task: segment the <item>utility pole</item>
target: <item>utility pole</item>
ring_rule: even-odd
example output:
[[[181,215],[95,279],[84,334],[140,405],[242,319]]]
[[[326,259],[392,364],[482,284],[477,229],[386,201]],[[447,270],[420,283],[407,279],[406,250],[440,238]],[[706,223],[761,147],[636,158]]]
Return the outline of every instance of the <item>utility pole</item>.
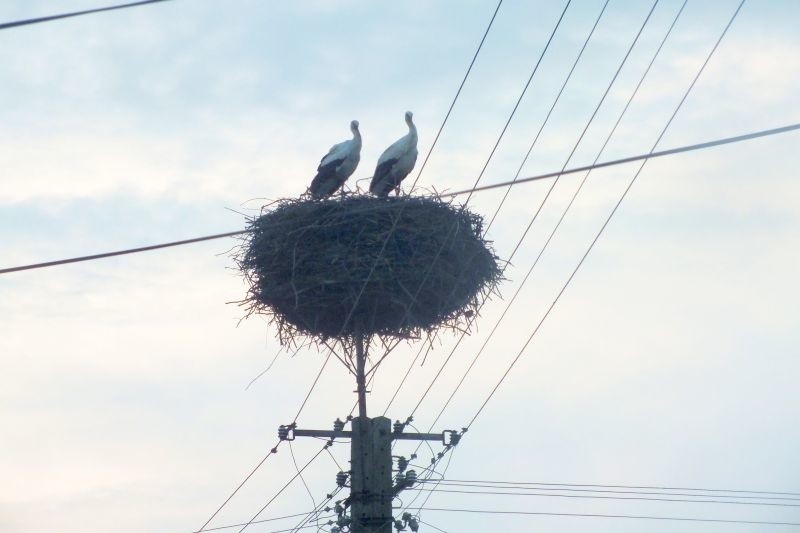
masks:
[[[351,533],[392,533],[392,526],[398,531],[418,531],[417,522],[409,514],[396,521],[392,512],[392,501],[399,492],[413,486],[416,481],[416,471],[407,469],[408,461],[402,457],[398,458],[397,476],[393,481],[392,441],[397,440],[418,440],[439,441],[446,446],[456,446],[460,437],[459,432],[450,430],[439,433],[404,433],[404,425],[398,421],[393,427],[390,419],[382,416],[371,418],[367,417],[366,388],[366,353],[363,337],[357,335],[355,340],[356,356],[356,376],[359,416],[351,419],[351,431],[344,431],[344,421],[336,420],[333,431],[297,429],[294,424],[279,427],[279,437],[283,440],[293,440],[297,437],[328,437],[330,444],[334,439],[351,438],[351,471],[337,474],[337,484],[341,487],[346,486],[349,477],[350,494],[338,514],[337,524],[331,528],[332,533],[341,531],[344,526]],[[349,518],[344,513],[349,507]]]

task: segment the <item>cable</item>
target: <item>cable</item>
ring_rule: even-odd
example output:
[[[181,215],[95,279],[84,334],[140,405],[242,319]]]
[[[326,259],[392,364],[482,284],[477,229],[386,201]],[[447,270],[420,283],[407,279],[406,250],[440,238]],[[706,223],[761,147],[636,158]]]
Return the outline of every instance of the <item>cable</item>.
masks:
[[[705,503],[739,505],[790,507],[800,507],[800,504],[769,502],[763,502],[697,499],[682,499],[636,496],[614,496],[543,493],[531,493],[500,491],[480,491],[447,489],[443,489],[438,487],[429,489],[419,488],[409,490],[414,490],[430,492],[487,495],[520,496],[549,497],[585,499],[596,499],[617,500],[674,502],[685,503]]]
[[[644,159],[639,168],[593,240],[573,271],[549,307],[503,375],[466,427],[470,428],[512,369],[534,337],[584,262],[638,177],[648,160]],[[654,150],[664,135],[688,96],[730,27],[738,15],[745,1],[741,1],[702,65],[653,145],[650,152]]]
[[[278,448],[284,441],[280,439],[242,481],[225,500],[219,507],[206,521],[198,530],[203,530],[213,519],[238,492],[244,485],[258,470],[271,455],[277,454]],[[299,417],[330,359],[332,351],[329,351],[328,355],[322,365],[302,403],[293,421],[294,424]],[[301,470],[298,470],[298,475],[300,474]]]
[[[539,491],[548,490],[601,493],[682,496],[751,499],[762,499],[796,501],[800,501],[800,498],[781,496],[774,496],[789,494],[800,496],[798,493],[765,492],[761,491],[733,491],[722,489],[703,489],[625,486],[621,485],[588,485],[545,483],[521,483],[497,481],[477,481],[440,479],[436,481],[444,485],[460,487],[504,488]],[[654,490],[669,490],[702,491],[693,493],[689,492],[647,492],[635,490],[609,490],[604,487],[611,487],[634,489],[643,488]],[[595,487],[603,487],[599,489],[579,488],[588,486]],[[770,494],[770,496],[754,496],[753,494]],[[718,492],[725,492],[737,494],[715,494]]]
[[[434,529],[442,533],[447,533],[446,531],[428,522],[423,521],[418,519],[418,522]]]
[[[564,163],[562,171],[566,168],[596,116],[633,50],[660,0],[655,0],[632,42],[628,48],[622,60],[587,122]],[[509,264],[518,251],[561,177],[558,175],[539,204],[517,243],[507,260]],[[466,335],[462,334],[430,383],[419,399],[410,416],[414,415],[454,354],[456,349]],[[486,344],[496,330],[506,311],[497,323],[484,344]],[[514,297],[518,294],[524,282],[523,280]],[[513,297],[506,309],[514,302]]]
[[[0,23],[0,30],[2,30],[45,22],[74,17],[103,12],[164,2],[169,0],[146,0],[112,6],[92,9],[62,14],[28,19],[4,23]]]
[[[277,517],[255,521],[254,520],[253,524],[260,523],[264,523],[303,516],[305,516],[309,513],[305,512],[303,513],[299,513]],[[239,524],[234,524],[205,529],[197,530],[191,533],[201,533],[213,531],[217,531],[236,527],[240,527],[245,524],[243,523]]]
[[[556,177],[560,175],[565,175],[639,161],[652,159],[669,155],[699,150],[784,133],[800,129],[800,122],[789,125],[711,141],[689,145],[685,145],[680,147],[612,160],[596,164],[579,167],[557,172],[552,172],[513,181],[502,182],[483,186],[476,188],[441,194],[442,197],[448,197],[483,191],[506,186],[525,183]]]
[[[281,487],[247,523],[246,522],[239,531],[240,533],[245,530],[248,526],[252,524],[265,509],[296,479],[297,479],[308,466],[321,455],[325,448],[321,448],[303,467],[299,469],[295,475]]]
[[[412,190],[416,186],[429,159],[449,118],[454,107],[469,76],[477,58],[482,48],[495,19],[502,4],[503,0],[499,0],[490,20],[462,80],[443,120],[426,155],[414,181],[412,184]]]
[[[344,488],[337,486],[335,490],[325,496],[328,496],[316,506],[312,512],[306,514],[306,516],[291,530],[294,531],[304,528],[311,520],[315,520],[318,528],[319,520],[319,515],[323,512],[330,511],[330,507],[326,509],[326,505],[331,502],[336,495]]]
[[[602,168],[671,155],[699,150],[761,138],[800,130],[800,123],[794,123],[786,126],[778,127],[720,139],[637,155],[619,159],[534,176],[511,181],[507,181],[449,193],[441,193],[441,197],[449,197],[514,185],[522,184],[540,180]],[[249,230],[239,230],[178,241],[91,255],[30,264],[0,269],[0,274],[6,274],[21,271],[37,269],[141,252],[245,234]]]
[[[248,230],[235,231],[182,240],[165,243],[146,246],[90,255],[20,266],[8,268],[0,269],[0,274],[4,274],[14,272],[62,265],[129,254],[189,244],[216,239],[229,237],[248,233]]]
[[[461,512],[466,513],[489,514],[524,515],[545,516],[578,517],[601,518],[634,519],[694,522],[719,523],[761,525],[800,526],[800,522],[783,522],[739,520],[706,518],[663,516],[633,515],[594,514],[584,513],[565,513],[522,511],[512,511],[477,509],[433,508],[426,508],[420,507],[411,509],[417,510],[445,512]]]
[[[227,529],[230,529],[244,525],[244,523],[239,524],[234,524],[212,528],[194,532],[192,533],[202,533],[211,531],[215,531]],[[306,529],[317,526],[312,524],[298,528],[293,528],[287,529],[266,531],[261,533],[289,533],[298,529]],[[299,514],[276,518],[253,521],[252,524],[259,524],[277,520],[284,518],[288,518],[295,517],[307,514],[308,513],[299,513]],[[335,515],[327,515],[329,516],[320,517],[321,520],[335,518]]]
[[[549,120],[581,58],[602,17],[605,12],[610,0],[606,0],[601,9],[593,25],[571,67],[564,81],[546,115],[529,148],[516,172],[512,182],[516,182],[532,151],[541,135]],[[484,229],[484,236],[487,234],[504,204],[511,190],[511,186],[509,186],[494,213]]]
[[[513,180],[517,179],[535,144],[548,121],[576,67],[586,48],[610,0],[606,0],[601,10],[575,60],[568,74],[546,116],[516,174]],[[409,366],[405,374],[385,408],[383,414],[385,416],[391,406],[405,383],[411,371],[425,348],[423,344]],[[558,26],[554,29],[546,46],[539,58],[529,79],[528,82],[529,85],[553,37]],[[510,187],[496,209],[489,223],[484,230],[483,234],[485,235],[502,207],[510,190]],[[439,372],[440,373],[451,357],[460,343],[466,335],[466,331],[469,329],[469,325],[462,334],[443,364]],[[481,172],[478,178],[479,180],[489,163],[505,130],[505,127]],[[506,124],[506,129],[516,109],[516,106]],[[525,93],[524,90],[517,103],[517,107]],[[431,348],[429,346],[423,359],[423,365],[427,354]],[[475,314],[478,315],[482,307],[482,303]],[[424,282],[419,285],[421,289]],[[560,25],[561,19],[558,20]],[[528,89],[526,84],[525,90]],[[562,19],[564,14],[562,12]]]
[[[591,171],[590,169],[584,177],[582,182],[573,195],[569,203],[556,224],[524,277],[491,330],[448,398],[433,421],[431,427],[436,424],[462,385],[491,340],[510,309],[523,289],[577,196],[580,192]],[[594,160],[594,164],[598,161],[614,134],[651,69],[684,9],[688,0],[684,0],[673,20],[630,96]],[[557,184],[560,178],[560,174],[551,186],[530,222],[517,243],[509,260],[518,250],[549,195]]]
[[[567,1],[534,67],[528,79],[494,145],[490,153],[473,186],[473,190],[477,187],[494,155],[508,128],[537,71],[545,54],[548,50],[557,31],[572,1],[568,0]],[[465,205],[470,200],[472,193],[470,193],[465,201]]]
[[[212,514],[202,526],[196,531],[208,531],[205,528],[213,519],[238,492],[244,485],[258,470],[270,456],[276,454],[280,445],[284,441],[279,440],[276,444],[251,471],[216,510]]]
[[[304,487],[310,498],[315,509],[317,508],[317,504],[311,491],[309,487],[304,478],[300,472],[293,449],[292,441],[288,441],[289,449],[292,460],[298,475]],[[327,446],[325,449],[327,450]]]

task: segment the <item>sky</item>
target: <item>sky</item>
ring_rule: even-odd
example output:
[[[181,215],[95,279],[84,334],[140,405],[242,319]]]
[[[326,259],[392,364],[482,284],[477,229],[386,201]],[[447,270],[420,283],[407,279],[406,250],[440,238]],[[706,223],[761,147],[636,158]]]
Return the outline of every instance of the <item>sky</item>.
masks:
[[[301,195],[329,146],[349,137],[349,120],[359,119],[364,140],[361,164],[350,182],[368,177],[381,151],[404,133],[403,112],[413,110],[422,154],[426,155],[496,5],[492,0],[377,2],[346,0],[291,2],[176,0],[161,4],[0,31],[0,268],[237,230],[268,200]],[[798,133],[778,136],[650,161],[577,275],[508,376],[452,455],[446,474],[449,479],[717,488],[800,492],[800,327]],[[275,444],[277,426],[292,421],[325,357],[314,348],[278,355],[273,366],[248,388],[281,349],[274,332],[261,317],[241,321],[246,287],[229,252],[239,242],[228,239],[109,259],[0,276],[0,530],[7,532],[194,532]],[[750,0],[744,7],[658,147],[667,148],[800,122],[800,3]],[[419,185],[439,191],[465,189],[475,182],[564,6],[561,2],[505,0]],[[573,147],[652,5],[647,1],[612,0],[522,172],[524,176],[592,163],[682,2],[661,0],[572,158]],[[433,430],[459,429],[471,419],[552,302],[639,166],[631,164],[594,171],[485,351]],[[647,153],[738,4],[733,0],[690,1],[601,159]],[[573,0],[480,183],[512,179],[601,8],[601,0]],[[441,493],[432,495],[427,507],[563,513],[616,514],[800,522],[800,507],[760,506]],[[415,427],[426,432],[526,274],[583,175],[562,177],[505,274],[506,278],[415,414]],[[789,531],[779,526],[422,511],[422,520],[445,531],[658,532]],[[210,524],[216,527],[248,521],[296,472],[288,446],[280,447]],[[335,487],[335,474],[350,456],[347,444],[338,444],[303,471],[308,489],[295,482],[268,507],[261,519],[306,512]],[[354,385],[343,367],[329,364],[298,420],[299,427],[326,429],[352,407]],[[516,186],[488,234],[499,257],[508,258],[551,182]],[[458,339],[444,332],[422,366],[415,365],[386,416],[405,420]],[[371,414],[381,414],[421,345],[403,343],[379,370],[369,398]],[[106,5],[96,0],[6,0],[0,4],[0,22]],[[475,194],[468,207],[485,217],[493,215],[504,190]],[[297,439],[290,449],[301,466],[318,451],[321,441]],[[246,531],[267,532],[296,525],[292,520],[253,525]],[[422,447],[418,463],[426,465],[433,450]]]

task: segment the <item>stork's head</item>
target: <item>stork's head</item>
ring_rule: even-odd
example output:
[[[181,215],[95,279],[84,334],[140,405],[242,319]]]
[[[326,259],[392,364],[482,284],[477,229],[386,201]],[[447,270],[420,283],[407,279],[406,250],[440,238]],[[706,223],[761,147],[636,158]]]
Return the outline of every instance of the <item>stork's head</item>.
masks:
[[[358,120],[352,120],[350,124],[350,128],[353,133],[355,133],[357,130],[358,132],[359,124]]]
[[[405,114],[405,122],[409,125],[413,124],[412,123],[413,114],[411,111],[407,111]]]

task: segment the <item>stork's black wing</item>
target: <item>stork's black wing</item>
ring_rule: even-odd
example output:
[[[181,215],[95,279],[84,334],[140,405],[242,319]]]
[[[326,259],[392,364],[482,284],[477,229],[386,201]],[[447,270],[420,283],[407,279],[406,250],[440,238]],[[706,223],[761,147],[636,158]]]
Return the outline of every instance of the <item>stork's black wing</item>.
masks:
[[[399,161],[396,157],[385,161],[379,164],[376,169],[370,184],[370,192],[378,196],[387,196],[396,185],[390,178],[390,173],[393,166]]]
[[[329,196],[334,193],[341,184],[336,178],[336,171],[340,165],[344,162],[344,157],[319,165],[317,174],[313,179],[309,191],[314,198],[321,198]]]

